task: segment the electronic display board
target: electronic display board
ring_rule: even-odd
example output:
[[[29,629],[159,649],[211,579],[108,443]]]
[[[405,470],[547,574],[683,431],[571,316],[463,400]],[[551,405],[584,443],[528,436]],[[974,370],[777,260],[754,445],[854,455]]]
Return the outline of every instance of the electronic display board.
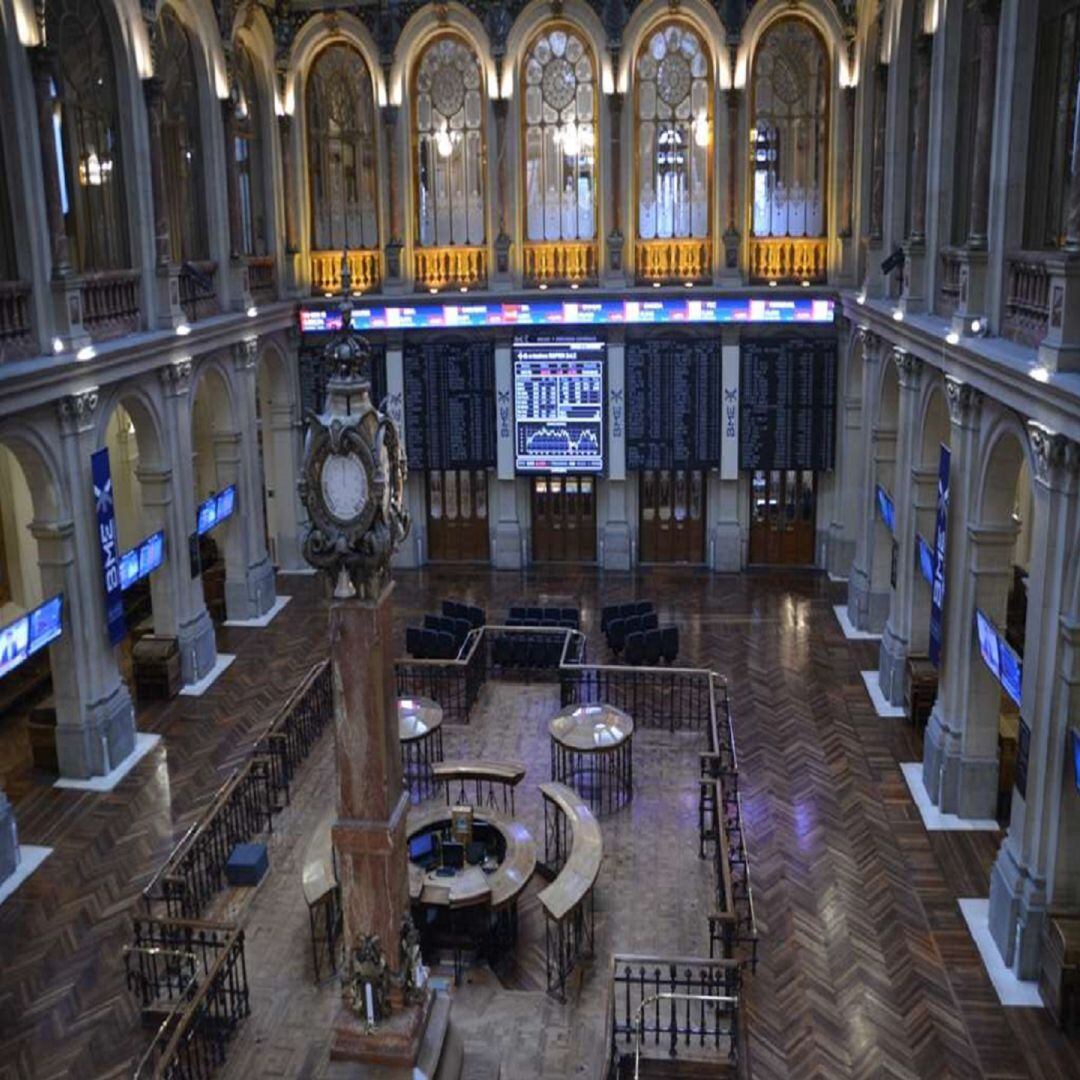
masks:
[[[1022,680],[1022,662],[1019,656],[1005,640],[1003,636],[998,633],[999,670],[1001,686],[1018,707],[1021,702]]]
[[[63,595],[58,594],[0,629],[0,678],[15,669],[31,656],[59,637],[62,631]]]
[[[354,306],[351,323],[356,331],[375,330],[555,326],[651,325],[708,323],[717,324],[833,324],[836,304],[830,299],[772,296],[699,299],[689,297],[631,300],[490,302],[442,304],[436,303]],[[307,333],[324,333],[342,329],[343,318],[340,308],[307,306],[299,310],[300,331]]]
[[[229,517],[235,509],[236,493],[235,485],[230,485],[218,493],[211,496],[198,505],[197,512],[197,534],[202,535],[210,531]]]
[[[984,662],[994,676],[996,680],[1000,681],[1000,659],[998,634],[992,623],[980,609],[975,610],[975,619],[977,636],[980,654]]]
[[[891,533],[895,533],[895,508],[894,503],[890,495],[881,485],[877,485],[876,488],[878,512],[883,523]]]
[[[932,585],[934,572],[934,554],[933,549],[930,545],[921,535],[916,534],[916,543],[918,563],[921,574],[928,584]]]
[[[515,462],[517,471],[524,473],[599,473],[603,468],[604,365],[605,344],[599,341],[560,340],[544,342],[518,340],[513,345],[514,375]]]
[[[800,337],[746,338],[741,345],[740,436],[739,465],[744,470],[793,470],[826,471],[833,469],[836,419],[837,375],[837,344],[835,336],[805,335]]]
[[[135,583],[159,568],[163,560],[164,548],[164,531],[159,531],[146,538],[136,546],[120,554],[119,563],[121,589],[125,591]]]

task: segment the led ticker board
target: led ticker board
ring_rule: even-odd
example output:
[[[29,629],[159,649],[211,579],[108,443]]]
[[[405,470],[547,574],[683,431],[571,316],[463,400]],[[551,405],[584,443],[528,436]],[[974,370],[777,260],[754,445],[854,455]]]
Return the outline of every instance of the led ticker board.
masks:
[[[1000,680],[1002,687],[1017,706],[1021,704],[1022,678],[1022,662],[1019,656],[999,633],[998,638],[999,654]]]
[[[975,618],[977,637],[980,654],[984,662],[996,679],[1000,681],[1000,658],[998,634],[992,623],[980,609],[976,609]]]
[[[120,559],[120,577],[121,589],[125,591],[138,581],[159,568],[163,560],[164,546],[164,531],[158,531],[145,539],[135,547],[121,554]]]
[[[59,594],[0,629],[0,676],[5,675],[60,636],[62,629],[63,595]]]
[[[548,342],[514,341],[515,469],[524,473],[597,473],[603,470],[603,421],[604,405],[603,372],[604,342],[559,340]]]
[[[385,305],[353,308],[352,327],[358,331],[455,328],[695,324],[833,324],[835,313],[834,301],[810,297],[782,298],[733,297],[713,299],[679,298],[647,300],[539,301],[497,303]],[[306,333],[330,332],[342,329],[343,318],[340,309],[321,307],[302,307],[299,314],[300,330]]]
[[[197,531],[199,535],[205,535],[232,514],[235,508],[236,490],[234,485],[230,485],[218,493],[211,496],[199,505],[197,512]]]

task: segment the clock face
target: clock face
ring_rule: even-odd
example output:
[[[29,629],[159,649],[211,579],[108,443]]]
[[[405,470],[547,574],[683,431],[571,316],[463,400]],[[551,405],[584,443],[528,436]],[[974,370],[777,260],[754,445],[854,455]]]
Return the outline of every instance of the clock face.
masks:
[[[321,492],[327,509],[334,518],[341,522],[351,522],[360,517],[368,501],[368,478],[367,471],[356,453],[332,454],[325,459],[321,472]]]

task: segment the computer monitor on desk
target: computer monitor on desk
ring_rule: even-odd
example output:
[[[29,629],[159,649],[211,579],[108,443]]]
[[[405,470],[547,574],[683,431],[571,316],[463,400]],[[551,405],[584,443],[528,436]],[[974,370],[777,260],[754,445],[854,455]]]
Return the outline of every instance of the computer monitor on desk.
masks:
[[[442,863],[444,867],[459,870],[464,869],[465,859],[465,849],[463,844],[452,841],[442,844]]]
[[[438,850],[438,837],[431,833],[424,833],[412,838],[409,842],[409,860],[428,870],[438,863],[439,859]]]

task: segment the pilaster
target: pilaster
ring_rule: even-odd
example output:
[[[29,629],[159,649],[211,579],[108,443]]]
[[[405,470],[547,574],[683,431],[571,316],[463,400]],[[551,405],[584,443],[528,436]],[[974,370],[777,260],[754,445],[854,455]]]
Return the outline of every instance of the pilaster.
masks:
[[[606,482],[607,516],[602,533],[602,568],[608,570],[631,570],[632,560],[631,527],[629,522],[626,459],[625,337],[620,333],[614,333],[608,345],[606,364],[609,406],[608,421],[608,477]]]

